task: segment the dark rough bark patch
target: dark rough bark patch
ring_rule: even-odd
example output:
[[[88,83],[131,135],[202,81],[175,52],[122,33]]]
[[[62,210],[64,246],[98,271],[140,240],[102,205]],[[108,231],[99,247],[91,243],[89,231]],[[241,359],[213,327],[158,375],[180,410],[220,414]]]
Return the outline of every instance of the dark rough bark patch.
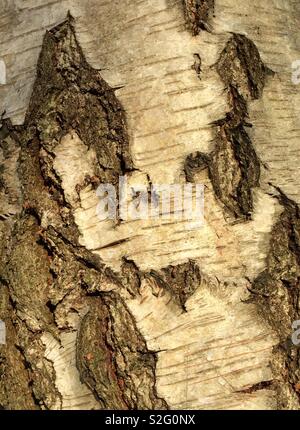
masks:
[[[15,308],[19,316],[26,324],[30,330],[35,331],[46,329],[50,330],[53,323],[53,318],[48,309],[44,309],[49,293],[49,289],[52,279],[49,269],[48,252],[38,244],[38,231],[39,227],[35,218],[31,216],[26,216],[15,233],[14,242],[7,267],[4,271],[4,277],[10,288],[10,295],[11,299],[15,304]],[[25,254],[30,255],[30,258],[24,259]]]
[[[23,355],[18,349],[17,344],[16,331],[12,321],[15,318],[13,306],[10,302],[8,287],[0,281],[0,309],[1,319],[5,322],[6,328],[6,345],[0,345],[0,403],[3,409],[36,409],[35,400],[32,394],[28,389],[30,381],[30,376],[27,370]]]
[[[188,155],[185,161],[184,168],[185,175],[187,183],[188,182],[193,182],[194,180],[194,175],[204,169],[209,167],[209,165],[211,161],[210,156],[201,152],[197,151],[194,153],[192,153]]]
[[[260,170],[260,162],[252,145],[250,138],[242,125],[235,127],[228,127],[225,123],[218,127],[215,140],[215,148],[212,153],[208,155],[200,152],[196,152],[191,154],[186,158],[184,168],[186,180],[193,183],[195,174],[204,169],[207,168],[215,193],[222,203],[227,213],[236,220],[250,219],[253,209],[252,188],[259,186]],[[230,116],[230,122],[234,120]]]
[[[262,381],[258,383],[244,389],[236,391],[238,393],[251,394],[256,392],[260,390],[273,390],[274,388],[274,381],[272,380],[268,380],[266,381]]]
[[[71,17],[67,21],[47,32],[44,38],[42,50],[39,59],[37,69],[37,76],[25,122],[27,128],[35,126],[42,146],[51,158],[53,151],[61,138],[71,130],[75,130],[84,144],[96,151],[98,162],[96,175],[102,183],[118,184],[119,176],[134,168],[130,154],[126,126],[125,114],[121,105],[115,96],[113,91],[100,76],[99,72],[89,66],[77,41]],[[49,161],[41,160],[45,173],[49,175],[49,180],[53,182],[55,177],[48,167]]]
[[[237,89],[239,94],[246,99],[259,99],[262,95],[266,80],[266,76],[274,73],[266,67],[262,61],[258,50],[253,41],[241,34],[233,34],[222,52],[216,65],[217,72],[228,89],[231,86]]]
[[[46,34],[38,63],[37,76],[24,126],[10,129],[9,123],[2,134],[6,142],[13,137],[21,143],[18,172],[21,184],[22,198],[18,216],[2,222],[1,229],[7,224],[13,228],[0,243],[1,259],[0,270],[12,304],[13,314],[8,320],[15,328],[14,343],[21,355],[19,367],[24,363],[24,381],[30,381],[23,388],[27,394],[22,402],[16,395],[15,401],[9,401],[6,406],[12,409],[20,408],[26,402],[26,408],[36,407],[45,409],[57,407],[61,399],[55,385],[55,371],[52,363],[45,359],[45,349],[41,337],[44,332],[50,332],[57,340],[63,330],[70,330],[68,315],[75,312],[79,318],[87,307],[102,300],[91,296],[97,285],[109,284],[118,287],[123,283],[97,256],[78,244],[79,233],[73,217],[72,208],[66,201],[60,178],[56,174],[53,164],[55,158],[54,151],[63,136],[71,130],[75,130],[85,145],[94,148],[97,155],[96,182],[109,182],[117,185],[119,177],[133,168],[129,150],[124,112],[113,91],[103,80],[99,74],[88,65],[76,40],[71,17],[66,21]],[[163,402],[155,398],[155,356],[149,352],[152,359],[146,382],[151,389],[152,406],[162,406]],[[139,382],[127,378],[125,389],[138,399],[137,404],[143,404],[139,393],[134,394],[135,387],[128,386]],[[125,324],[134,321],[127,310],[127,317],[122,319],[122,330],[130,330]],[[112,326],[115,317],[109,312],[112,306],[107,308],[106,318]],[[3,375],[3,384],[9,383],[9,372]],[[132,291],[136,290],[134,281],[128,276],[128,283],[133,282]],[[114,306],[118,307],[119,296],[115,296]],[[144,342],[142,352],[147,357],[147,350]],[[109,370],[103,368],[97,371],[104,374]],[[124,404],[120,397],[121,405],[115,404],[116,410]],[[135,327],[135,335],[139,339],[140,335]],[[9,355],[2,358],[9,363]],[[132,342],[128,337],[128,350]],[[92,332],[93,337],[97,338],[97,332]],[[101,362],[102,367],[108,362]]]
[[[202,277],[200,269],[196,262],[192,260],[178,265],[170,265],[159,270],[142,271],[135,265],[134,261],[123,258],[123,262],[121,269],[119,283],[119,289],[123,291],[127,296],[136,297],[140,295],[140,291],[141,285],[144,280],[154,282],[155,287],[157,286],[169,292],[178,305],[186,312],[185,303],[193,295],[197,288],[201,285]],[[102,287],[101,283],[95,281],[95,272],[90,270],[88,274],[84,274],[82,278],[82,285],[87,291],[89,295],[96,296],[103,293]],[[153,288],[154,296],[157,292]]]
[[[202,62],[201,57],[199,53],[194,53],[193,55],[194,59],[194,63],[191,67],[196,73],[199,79],[201,80],[202,64]]]
[[[262,96],[263,89],[265,85],[267,75],[272,73],[264,64],[254,43],[245,36],[235,33],[230,39],[221,54],[216,66],[219,75],[226,86],[230,110],[224,118],[215,122],[216,129],[215,148],[210,155],[196,153],[196,158],[192,155],[188,156],[184,168],[187,181],[193,181],[195,173],[205,167],[208,168],[210,178],[216,195],[223,205],[226,212],[235,220],[246,220],[251,218],[253,207],[252,189],[259,186],[260,172],[260,162],[245,127],[252,127],[248,120],[248,111],[247,104],[248,100],[256,99]]]
[[[291,336],[293,331],[292,326],[293,321],[300,320],[300,210],[298,205],[279,191],[279,202],[283,207],[283,211],[272,230],[266,268],[253,282],[251,290],[253,296],[252,300],[258,303],[262,313],[279,335],[280,341],[279,346],[275,348],[272,363],[273,370],[277,380],[278,400],[278,408],[288,408],[291,401],[296,402],[300,406],[300,396],[297,388],[300,381],[300,349],[292,343]]]
[[[252,188],[259,186],[260,168],[260,163],[249,137],[243,126],[239,126],[235,128],[230,128],[223,126],[217,132],[215,143],[215,148],[211,156],[211,162],[209,165],[209,173],[216,195],[222,202],[231,215],[236,219],[250,219],[253,209]]]
[[[214,12],[214,8],[215,0],[183,0],[183,5],[185,13],[186,19],[187,24],[189,29],[195,37],[197,35],[203,30],[210,31],[210,27],[209,22]]]
[[[225,126],[230,129],[235,128],[241,126],[250,126],[251,128],[251,123],[248,122],[249,118],[248,113],[248,106],[246,100],[233,85],[229,85],[227,89],[228,102],[230,111],[226,113],[225,117],[217,121],[213,124],[220,127]]]
[[[127,296],[136,297],[140,295],[140,290],[142,281],[147,280],[153,281],[155,285],[171,293],[172,296],[180,307],[185,311],[186,311],[185,305],[188,298],[192,296],[201,283],[202,277],[200,269],[196,262],[189,260],[188,262],[176,265],[171,265],[158,270],[142,271],[135,265],[134,261],[123,258],[123,263],[121,267],[119,286]],[[83,285],[87,290],[88,294],[93,295],[98,295],[102,293],[101,287],[101,283],[92,282],[93,273],[89,270],[88,279],[91,280],[88,284],[83,278]],[[156,294],[155,289],[154,289],[152,294]]]
[[[19,146],[13,137],[10,136],[13,128],[9,120],[4,120],[0,125],[0,198],[1,202],[0,213],[0,220],[5,220],[17,213],[20,205],[21,196],[19,183],[16,172],[19,153]]]
[[[140,290],[141,282],[143,277],[143,273],[139,270],[134,261],[123,258],[123,262],[121,270],[122,280],[122,284],[124,288],[128,291],[131,296],[135,297],[140,294]]]
[[[181,264],[175,266],[171,265],[164,268],[159,271],[150,271],[149,275],[155,280],[158,285],[167,290],[174,296],[177,302],[184,311],[186,311],[185,305],[188,298],[192,296],[201,283],[202,278],[200,270],[197,264],[194,261],[190,260],[186,263]]]
[[[158,398],[154,384],[155,378],[156,355],[148,350],[145,341],[137,329],[134,320],[125,304],[117,294],[113,293],[101,294],[82,321],[77,342],[77,364],[82,380],[92,389],[103,408],[108,409],[166,409],[167,405],[162,399]]]
[[[35,399],[32,390],[28,389],[31,377],[26,365],[25,358],[20,348],[18,340],[18,334],[14,323],[17,319],[13,301],[11,297],[8,285],[5,279],[5,268],[7,260],[7,256],[11,253],[14,228],[14,219],[20,208],[20,186],[17,176],[18,144],[16,140],[11,136],[12,128],[10,121],[6,121],[1,123],[0,136],[0,161],[1,173],[0,198],[1,202],[0,233],[0,319],[4,321],[6,328],[6,345],[0,345],[0,405],[5,409],[36,409]]]

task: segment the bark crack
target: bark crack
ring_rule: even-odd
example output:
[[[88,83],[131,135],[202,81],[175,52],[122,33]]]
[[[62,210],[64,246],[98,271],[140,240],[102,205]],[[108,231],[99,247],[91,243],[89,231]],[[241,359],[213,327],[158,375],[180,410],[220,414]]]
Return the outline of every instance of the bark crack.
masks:
[[[198,152],[189,155],[186,159],[184,169],[187,181],[193,182],[195,173],[207,168],[216,195],[228,215],[235,220],[246,220],[251,218],[253,207],[252,189],[259,186],[260,174],[260,162],[246,129],[251,126],[248,120],[248,110],[247,105],[249,100],[261,98],[267,75],[273,74],[264,64],[254,43],[245,36],[238,34],[233,34],[217,61],[216,69],[226,88],[230,110],[223,119],[216,121],[215,126],[216,133],[214,150],[209,155]]]

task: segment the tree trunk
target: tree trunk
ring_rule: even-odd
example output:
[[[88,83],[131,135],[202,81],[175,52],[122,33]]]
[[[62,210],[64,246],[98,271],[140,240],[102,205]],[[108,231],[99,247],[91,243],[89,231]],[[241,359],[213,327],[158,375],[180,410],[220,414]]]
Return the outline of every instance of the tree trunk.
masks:
[[[253,0],[248,4],[231,0],[56,0],[2,1],[0,24],[1,59],[6,67],[6,81],[0,87],[3,114],[0,131],[0,318],[6,326],[6,343],[0,346],[0,406],[8,409],[300,409],[300,339],[296,330],[300,324],[300,193],[298,169],[300,149],[300,96],[296,66],[300,56],[299,20],[300,5],[297,0]],[[132,192],[127,203],[137,205],[140,183],[150,191],[153,184],[204,184],[204,222],[200,225],[188,218],[125,219],[117,206],[117,219],[99,219],[97,186],[110,183],[119,192],[119,177],[125,178]]]

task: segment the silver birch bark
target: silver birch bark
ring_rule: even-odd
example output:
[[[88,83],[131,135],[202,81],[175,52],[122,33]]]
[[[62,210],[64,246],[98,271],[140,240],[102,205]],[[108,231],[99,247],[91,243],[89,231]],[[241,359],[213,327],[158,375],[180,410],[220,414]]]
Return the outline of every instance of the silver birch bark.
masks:
[[[0,406],[12,409],[299,409],[300,390],[299,351],[293,336],[299,316],[300,239],[299,186],[300,116],[299,37],[300,3],[296,0],[254,0],[248,3],[229,0],[23,0],[1,1],[0,24],[0,58],[7,71],[0,88],[2,114],[0,134],[0,253],[0,319],[6,323],[6,345],[0,345]],[[109,183],[118,187],[119,176],[125,176],[133,190],[136,185],[202,183],[205,187],[204,225],[197,228],[190,220],[165,221],[161,219],[100,221],[96,214],[98,184]]]

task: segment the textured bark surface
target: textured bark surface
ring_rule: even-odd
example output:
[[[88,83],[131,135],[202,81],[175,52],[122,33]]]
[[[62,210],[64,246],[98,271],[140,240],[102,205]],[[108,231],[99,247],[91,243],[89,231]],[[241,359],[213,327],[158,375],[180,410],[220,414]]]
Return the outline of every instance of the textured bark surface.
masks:
[[[299,161],[299,92],[290,79],[291,62],[300,56],[300,40],[296,38],[300,15],[299,4],[293,0],[279,0],[276,4],[255,0],[248,5],[228,0],[153,0],[76,1],[19,0],[3,3],[0,37],[8,78],[7,85],[0,86],[0,98],[6,113],[1,117],[0,138],[0,317],[7,325],[6,345],[0,345],[0,406],[9,409],[277,409],[299,409],[300,396],[299,349],[291,340],[293,322],[300,319],[299,283],[300,275],[300,216],[299,175],[295,175]],[[205,221],[202,227],[189,220],[99,220],[96,211],[98,200],[95,189],[103,182],[118,186],[119,176],[125,176],[132,190],[130,204],[138,197],[137,185],[196,182],[205,184]]]
[[[200,30],[205,30],[209,31],[209,19],[213,13],[214,9],[214,0],[183,0],[188,28],[192,31],[193,35],[197,35],[202,31]]]
[[[86,62],[76,39],[71,16],[67,21],[46,34],[38,64],[36,79],[24,126],[14,128],[7,122],[7,136],[2,140],[9,162],[14,148],[11,142],[13,138],[20,149],[18,171],[14,162],[16,181],[19,176],[22,195],[18,216],[14,221],[13,232],[8,243],[3,243],[4,253],[1,263],[1,281],[8,289],[17,321],[21,326],[16,331],[17,341],[8,337],[8,343],[16,345],[26,365],[28,380],[23,382],[31,392],[31,401],[38,406],[46,408],[63,407],[65,401],[56,384],[55,369],[52,362],[45,357],[45,343],[43,333],[48,332],[58,341],[64,332],[77,327],[76,317],[88,311],[79,323],[80,329],[76,343],[78,376],[95,394],[100,406],[106,409],[162,408],[167,405],[157,397],[155,386],[155,354],[147,350],[146,343],[136,327],[130,314],[116,292],[99,298],[88,295],[92,284],[122,286],[122,281],[100,261],[78,243],[78,230],[71,210],[81,204],[80,191],[88,187],[92,189],[100,183],[118,184],[119,176],[132,168],[126,133],[125,115],[112,90]],[[89,158],[94,165],[93,177],[86,174],[79,158],[75,178],[64,176],[64,167],[55,162],[58,153],[72,150],[72,141],[81,142],[83,155],[92,154]],[[1,401],[2,407],[17,408],[30,407],[19,400],[19,395],[10,400],[6,394],[9,375],[3,370]],[[20,203],[12,179],[6,176],[4,169],[3,180],[11,203]],[[19,391],[19,383],[12,388],[14,393]],[[71,139],[71,148],[63,144]],[[8,365],[4,356],[3,366]],[[5,169],[11,166],[4,162]]]
[[[198,153],[188,156],[185,165],[186,180],[191,180],[193,175],[193,168],[197,171],[207,167],[212,184],[216,195],[235,219],[243,218],[248,219],[253,211],[253,204],[252,189],[259,186],[260,170],[260,162],[245,127],[251,127],[248,116],[247,100],[257,99],[262,96],[266,75],[271,73],[262,62],[258,51],[254,43],[242,35],[234,34],[230,39],[221,54],[216,65],[218,73],[225,85],[228,92],[228,100],[230,109],[225,118],[217,121],[216,145],[211,155]]]
[[[90,308],[89,312],[84,318],[81,324],[77,345],[77,365],[82,379],[96,394],[101,406],[106,409],[166,409],[167,405],[163,400],[157,398],[155,386],[155,371],[156,361],[155,354],[148,351],[144,340],[137,329],[129,311],[119,297],[112,293],[101,297],[99,301],[95,301],[95,306]]]

